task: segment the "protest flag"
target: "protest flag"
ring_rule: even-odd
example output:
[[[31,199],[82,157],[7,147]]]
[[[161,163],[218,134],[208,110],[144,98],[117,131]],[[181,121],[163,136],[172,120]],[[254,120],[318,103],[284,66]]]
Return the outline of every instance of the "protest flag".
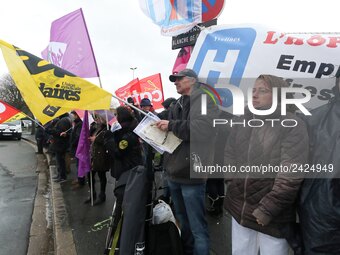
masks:
[[[126,85],[116,90],[115,93],[117,97],[125,100],[126,102],[127,100],[127,98],[131,96],[135,97],[141,91],[139,79],[137,78],[131,81]],[[139,100],[133,100],[138,103],[139,103]],[[124,104],[121,100],[121,105],[125,105]]]
[[[122,87],[115,91],[115,94],[120,98],[126,101],[128,97],[132,97],[138,105],[143,98],[149,98],[152,103],[155,110],[159,109],[163,109],[163,106],[160,104],[164,101],[162,83],[161,76],[159,73],[144,78],[140,80],[138,78],[131,81],[126,85]],[[123,104],[125,103],[120,103]]]
[[[192,48],[194,47],[190,46],[186,46],[182,48],[181,49],[179,52],[172,70],[173,73],[177,73],[182,70],[186,68],[186,66],[189,61],[191,54]]]
[[[85,111],[83,122],[78,144],[76,152],[76,157],[77,157],[79,161],[78,168],[78,177],[84,177],[91,170],[90,151],[90,142],[89,137],[90,135],[89,130],[89,126],[88,111]]]
[[[1,100],[0,101],[0,123],[9,122],[21,119],[26,117],[26,115],[21,111],[13,107]]]
[[[117,120],[115,114],[113,112],[106,110],[95,110],[94,113],[95,114],[99,116],[104,120],[106,120],[107,118],[108,124],[112,125],[111,124]]]
[[[87,111],[83,110],[74,110],[82,121],[84,121],[85,112]],[[90,122],[91,124],[94,120],[91,114],[88,115],[89,119],[88,121],[90,126]]]
[[[152,103],[154,110],[163,109],[162,103],[164,100],[164,96],[162,84],[162,81],[160,73],[159,73],[140,79],[140,89],[141,87],[140,95],[140,99],[142,99],[146,97],[149,98]]]
[[[51,63],[76,75],[83,78],[99,77],[99,73],[96,62],[88,32],[82,9],[78,9],[52,22],[50,34],[50,42],[47,48],[42,53],[43,58]]]
[[[85,80],[75,75],[33,55],[5,42],[0,40],[0,47],[7,65],[12,77],[21,93],[26,103],[32,112],[43,124],[64,113],[73,109],[95,110],[98,109],[109,109],[111,101],[112,95],[108,92]]]

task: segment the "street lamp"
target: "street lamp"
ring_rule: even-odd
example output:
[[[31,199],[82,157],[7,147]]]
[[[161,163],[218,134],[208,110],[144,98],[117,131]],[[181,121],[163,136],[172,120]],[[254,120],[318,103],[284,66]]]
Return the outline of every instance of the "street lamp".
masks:
[[[130,70],[132,70],[133,78],[134,80],[134,71],[138,68],[136,67],[130,67]]]

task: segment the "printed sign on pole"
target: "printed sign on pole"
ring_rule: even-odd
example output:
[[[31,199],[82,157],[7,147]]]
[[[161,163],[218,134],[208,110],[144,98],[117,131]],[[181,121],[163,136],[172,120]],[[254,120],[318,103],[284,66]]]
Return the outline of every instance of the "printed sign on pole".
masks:
[[[201,81],[215,87],[221,97],[223,107],[228,108],[233,105],[232,95],[229,89],[217,87],[227,83],[237,90],[241,89],[246,99],[248,90],[253,87],[255,78],[262,74],[269,74],[281,77],[293,88],[303,88],[310,91],[312,98],[305,106],[311,108],[317,107],[326,103],[334,96],[332,89],[335,84],[335,77],[340,75],[339,63],[340,59],[340,35],[324,33],[318,34],[305,33],[293,34],[286,34],[274,29],[269,29],[256,25],[225,25],[203,30],[198,38],[187,67],[196,71]]]

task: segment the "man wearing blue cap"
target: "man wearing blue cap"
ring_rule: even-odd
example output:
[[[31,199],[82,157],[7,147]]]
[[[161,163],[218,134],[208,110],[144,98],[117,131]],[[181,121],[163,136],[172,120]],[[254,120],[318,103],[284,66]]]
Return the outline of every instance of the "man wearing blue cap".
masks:
[[[151,102],[150,99],[146,98],[143,98],[140,103],[140,106],[143,111],[147,113],[150,112],[155,113]]]
[[[207,222],[205,216],[205,202],[206,176],[192,178],[192,166],[198,163],[204,165],[211,165],[213,157],[213,147],[215,140],[216,134],[212,125],[214,118],[218,111],[217,106],[213,104],[211,99],[207,96],[207,114],[201,114],[202,96],[204,92],[200,87],[197,75],[192,69],[184,69],[178,73],[169,76],[170,81],[174,82],[177,91],[181,96],[170,110],[168,120],[162,120],[157,123],[157,127],[164,131],[172,131],[174,135],[181,139],[181,143],[172,154],[165,153],[164,158],[164,167],[168,175],[168,180],[170,191],[174,206],[175,211],[175,215],[180,224],[181,236],[185,254],[208,255],[210,244]]]

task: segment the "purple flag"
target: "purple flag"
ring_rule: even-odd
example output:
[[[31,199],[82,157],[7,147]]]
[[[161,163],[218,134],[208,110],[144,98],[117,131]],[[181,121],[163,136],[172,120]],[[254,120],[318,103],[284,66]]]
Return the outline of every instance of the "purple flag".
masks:
[[[78,169],[78,177],[83,177],[89,172],[91,168],[90,153],[89,129],[89,127],[88,112],[86,110],[85,112],[82,127],[78,144],[76,152],[76,156],[79,160]]]
[[[88,33],[84,17],[81,8],[60,18],[52,22],[50,36],[50,42],[47,48],[41,53],[43,58],[51,63],[64,69],[80,77],[84,78],[99,77],[99,73],[97,67],[90,39]]]

